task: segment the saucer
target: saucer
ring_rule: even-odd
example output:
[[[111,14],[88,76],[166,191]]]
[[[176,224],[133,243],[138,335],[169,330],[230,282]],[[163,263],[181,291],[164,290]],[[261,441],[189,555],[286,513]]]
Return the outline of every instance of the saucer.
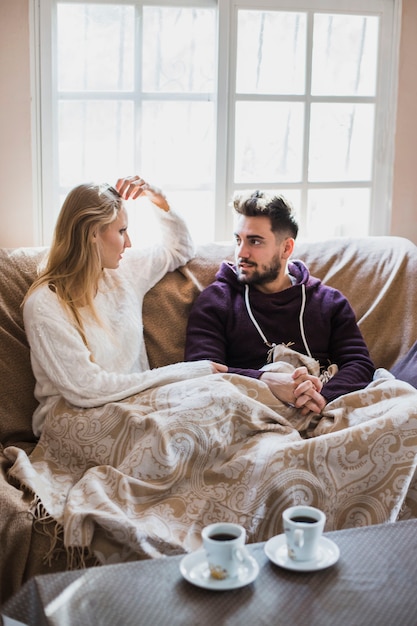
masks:
[[[211,577],[204,550],[197,550],[185,556],[180,563],[180,571],[184,578],[189,582],[195,585],[206,589],[215,590],[227,590],[239,588],[247,585],[254,581],[259,572],[259,566],[256,560],[252,557],[250,557],[251,566],[243,565],[239,568],[237,577],[231,578],[227,578],[222,580],[218,580]]]
[[[323,536],[320,539],[316,559],[305,561],[294,561],[288,555],[285,534],[280,534],[269,539],[264,546],[265,553],[270,560],[277,565],[290,570],[306,572],[320,570],[328,567],[336,563],[340,555],[339,547],[331,540]]]

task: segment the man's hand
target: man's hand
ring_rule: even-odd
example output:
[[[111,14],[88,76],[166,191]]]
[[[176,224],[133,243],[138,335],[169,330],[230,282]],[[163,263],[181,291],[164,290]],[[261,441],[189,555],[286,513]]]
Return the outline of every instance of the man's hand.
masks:
[[[260,379],[267,384],[274,396],[286,404],[295,406],[296,399],[295,395],[295,391],[297,388],[304,380],[300,380],[301,376],[296,382],[294,379],[292,373],[282,373],[267,371],[262,374]],[[313,387],[312,382],[308,382],[308,386]]]
[[[301,409],[301,414],[306,415],[311,412],[319,415],[326,405],[326,399],[322,396],[320,392],[322,388],[322,381],[317,377],[309,374],[306,368],[304,366],[296,369],[292,375],[296,386],[294,390],[294,396],[295,398],[294,407]]]
[[[326,404],[326,400],[320,393],[322,388],[322,384],[319,378],[309,374],[306,367],[301,367],[296,369],[293,373],[264,372],[260,379],[267,384],[273,395],[283,402],[300,409],[304,416],[310,412],[320,413]]]
[[[310,381],[313,385],[316,391],[320,392],[323,385],[321,380],[316,376],[309,374],[307,369],[305,366],[301,366],[296,368],[292,374],[292,376],[297,385],[301,385],[303,382]]]
[[[229,368],[225,365],[213,362],[210,362],[212,369],[212,373],[227,373],[228,369]]]

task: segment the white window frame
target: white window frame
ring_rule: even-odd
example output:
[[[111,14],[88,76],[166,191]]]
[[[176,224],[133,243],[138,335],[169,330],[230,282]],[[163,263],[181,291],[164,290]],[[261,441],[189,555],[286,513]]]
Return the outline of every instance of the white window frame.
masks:
[[[374,100],[380,105],[376,107],[373,174],[372,178],[375,182],[371,199],[369,235],[380,235],[389,234],[391,214],[398,65],[401,16],[401,0],[264,0],[260,3],[255,0],[218,0],[218,53],[216,174],[215,187],[215,240],[230,240],[233,226],[229,204],[233,192],[240,188],[253,188],[257,185],[237,185],[233,183],[234,161],[234,114],[237,97],[235,91],[237,28],[236,14],[239,9],[285,10],[342,13],[364,13],[380,15],[380,53],[377,84],[378,90]],[[47,244],[53,228],[52,207],[56,205],[57,161],[53,139],[56,134],[56,110],[53,105],[53,95],[55,88],[53,81],[53,35],[52,22],[55,0],[31,0],[32,67],[33,107],[33,124],[34,198],[39,226],[37,243],[41,245]],[[301,234],[305,220],[307,190],[316,186],[304,180],[301,184],[291,185],[301,189]],[[163,4],[186,6],[195,4],[192,0],[164,0]],[[101,4],[133,4],[135,0],[92,0]],[[319,101],[323,98],[307,96],[307,108],[313,101]],[[304,148],[303,172],[307,171],[307,152]],[[308,127],[306,123],[304,145],[308,146]],[[204,0],[204,6],[216,4],[215,0]],[[288,184],[274,185],[275,189],[288,188]],[[161,5],[157,0],[148,0],[147,4]],[[348,99],[334,97],[331,101],[345,101]],[[346,188],[356,183],[342,183]],[[370,98],[357,98],[359,102]],[[325,184],[320,183],[320,188],[326,188]],[[75,3],[86,0],[70,0]]]

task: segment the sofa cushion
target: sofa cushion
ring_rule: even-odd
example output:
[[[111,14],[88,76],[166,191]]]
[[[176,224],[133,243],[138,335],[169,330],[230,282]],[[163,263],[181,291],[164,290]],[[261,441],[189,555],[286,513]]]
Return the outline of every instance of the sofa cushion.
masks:
[[[163,366],[184,360],[185,335],[188,317],[192,304],[199,293],[214,280],[217,271],[223,259],[233,259],[233,248],[232,244],[213,243],[215,244],[200,245],[197,249],[196,257],[185,266],[165,275],[163,279],[145,295],[143,314],[144,334],[148,356],[151,368]]]
[[[31,426],[32,414],[37,404],[33,394],[35,383],[31,367],[29,349],[24,329],[21,305],[25,294],[36,275],[36,268],[44,253],[44,248],[20,248],[18,249],[0,249],[0,379],[2,387],[0,409],[0,441],[3,446],[14,444],[30,448],[35,441]]]

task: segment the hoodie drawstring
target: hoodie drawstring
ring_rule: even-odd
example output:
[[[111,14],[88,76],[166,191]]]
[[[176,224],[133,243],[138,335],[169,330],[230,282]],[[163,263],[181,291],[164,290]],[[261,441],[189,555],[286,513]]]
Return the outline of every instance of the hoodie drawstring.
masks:
[[[248,314],[264,343],[269,349],[267,355],[267,363],[272,362],[274,349],[277,344],[269,342],[260,327],[252,312],[249,299],[249,285],[245,283],[245,303]],[[304,323],[304,316],[306,301],[306,292],[305,285],[301,284],[302,294],[302,298],[299,318],[299,322],[301,335],[307,355],[312,358],[311,352],[309,348],[305,334]]]
[[[301,305],[299,318],[300,330],[304,345],[308,356],[312,358],[312,355],[308,345],[307,340],[305,335],[304,322],[304,314],[306,302],[306,290],[304,282],[301,286],[302,290],[302,301]]]

